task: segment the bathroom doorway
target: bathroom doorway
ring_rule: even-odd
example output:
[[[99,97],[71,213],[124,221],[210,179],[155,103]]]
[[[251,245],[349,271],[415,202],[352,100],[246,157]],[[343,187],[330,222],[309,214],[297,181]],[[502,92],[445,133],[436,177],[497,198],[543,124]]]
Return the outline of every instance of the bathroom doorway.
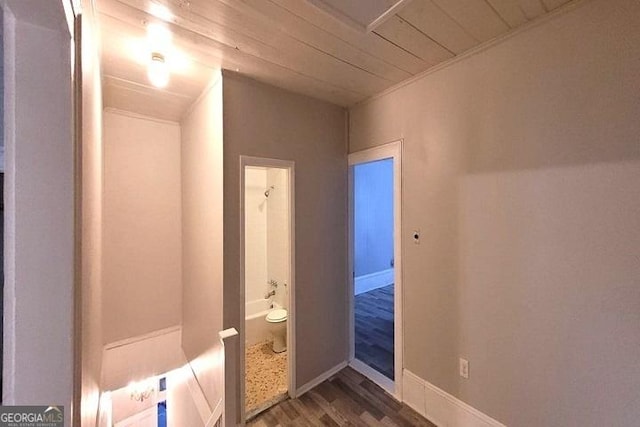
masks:
[[[294,310],[294,213],[294,163],[287,161],[241,156],[241,310],[244,326],[240,333],[242,366],[244,382],[241,386],[244,420],[249,419],[268,408],[292,395],[294,388],[294,330],[293,326]]]
[[[351,350],[350,365],[401,400],[402,362],[402,297],[400,227],[401,179],[400,167],[401,141],[349,155],[350,215],[350,264],[352,280],[350,290]]]

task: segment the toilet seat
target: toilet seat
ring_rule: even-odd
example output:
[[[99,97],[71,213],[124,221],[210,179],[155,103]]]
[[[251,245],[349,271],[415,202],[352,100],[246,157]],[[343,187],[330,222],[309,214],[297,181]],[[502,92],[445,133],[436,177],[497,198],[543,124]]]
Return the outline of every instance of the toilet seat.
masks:
[[[285,309],[274,309],[269,312],[266,317],[267,322],[274,323],[279,323],[287,320],[287,310]]]

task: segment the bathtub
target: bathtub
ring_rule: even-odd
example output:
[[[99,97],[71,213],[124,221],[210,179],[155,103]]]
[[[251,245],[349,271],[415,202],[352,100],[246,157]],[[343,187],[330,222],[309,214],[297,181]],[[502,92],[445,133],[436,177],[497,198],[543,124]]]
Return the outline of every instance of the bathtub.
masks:
[[[268,299],[261,299],[247,302],[245,306],[245,343],[248,346],[265,341],[269,341],[272,339],[270,334],[269,325],[266,321],[266,316],[271,310],[271,301]],[[273,308],[281,308],[275,301],[273,304]]]

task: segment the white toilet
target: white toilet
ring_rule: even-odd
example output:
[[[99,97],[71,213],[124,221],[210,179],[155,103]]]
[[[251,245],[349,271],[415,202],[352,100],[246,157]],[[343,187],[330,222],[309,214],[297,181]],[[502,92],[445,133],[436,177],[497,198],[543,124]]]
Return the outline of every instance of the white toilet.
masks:
[[[280,353],[286,350],[286,332],[287,310],[282,308],[272,310],[267,314],[266,318],[273,336],[273,341],[272,348],[275,353]]]

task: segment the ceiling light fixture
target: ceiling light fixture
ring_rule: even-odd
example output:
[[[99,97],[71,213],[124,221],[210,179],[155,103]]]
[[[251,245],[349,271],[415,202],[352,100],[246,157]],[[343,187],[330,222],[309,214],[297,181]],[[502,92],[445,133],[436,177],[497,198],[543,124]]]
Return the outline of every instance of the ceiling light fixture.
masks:
[[[151,60],[148,66],[147,74],[150,81],[153,85],[159,88],[166,87],[169,81],[170,74],[168,66],[166,62],[165,56],[161,53],[157,52],[151,52]]]
[[[167,59],[167,54],[171,49],[171,34],[166,26],[156,23],[152,23],[147,26],[147,36],[150,54],[150,61],[148,65],[147,75],[151,83],[158,88],[162,88],[168,85],[170,74],[169,65]]]
[[[154,383],[155,379],[152,378],[145,381],[130,384],[129,387],[130,398],[135,401],[142,402],[150,398],[154,395],[155,391]]]

